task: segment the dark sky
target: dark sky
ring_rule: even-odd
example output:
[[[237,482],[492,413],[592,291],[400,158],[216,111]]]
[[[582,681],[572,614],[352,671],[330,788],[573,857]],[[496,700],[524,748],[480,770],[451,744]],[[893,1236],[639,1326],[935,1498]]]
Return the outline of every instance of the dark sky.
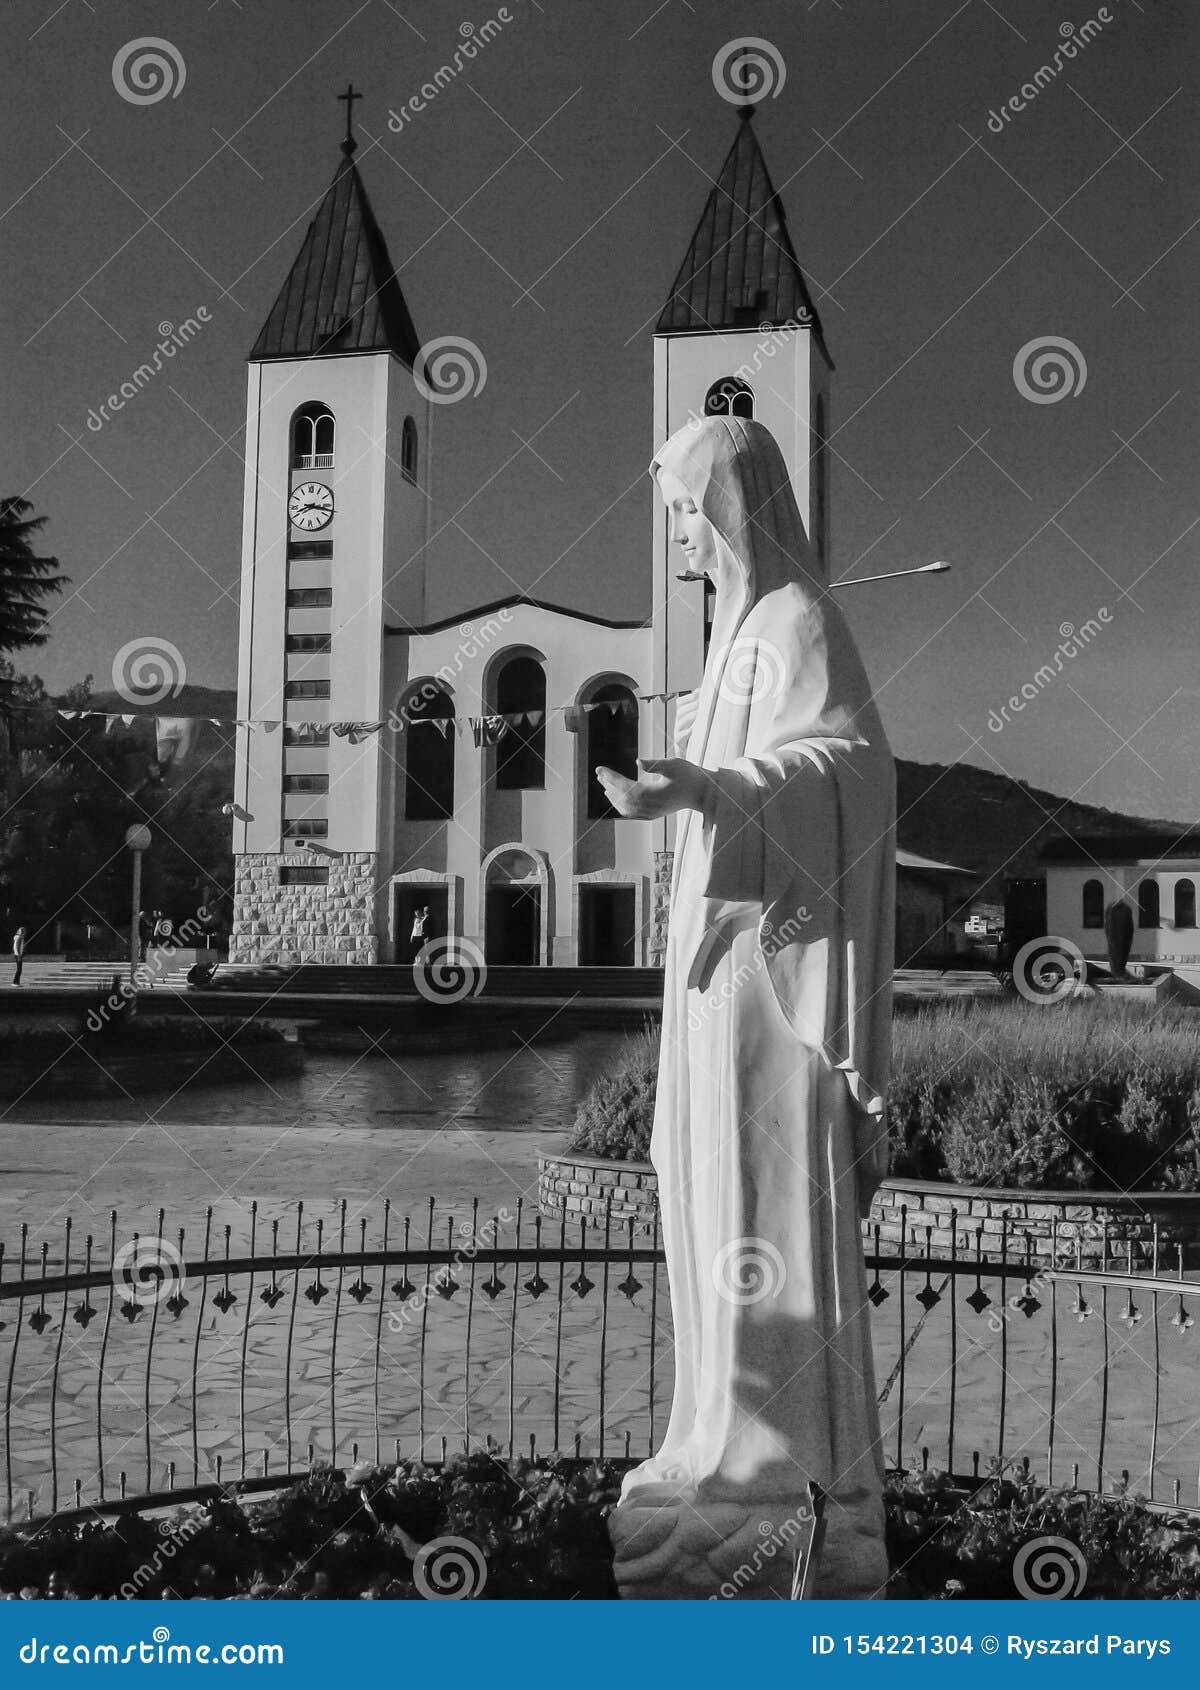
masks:
[[[187,7],[20,0],[7,10],[0,280],[6,377],[1,449],[6,491],[28,490],[74,586],[54,616],[52,643],[30,662],[56,687],[91,671],[106,690],[116,649],[139,635],[170,639],[198,684],[234,683],[246,355],[337,162],[346,79],[360,87],[358,160],[422,338],[466,336],[486,357],[486,387],[436,415],[437,613],[450,615],[514,588],[612,614],[649,610],[651,329],[737,120],[711,82],[713,55],[743,34],[772,42],[786,67],[786,82],[754,118],[835,358],[834,564],[842,576],[947,558],[952,575],[845,593],[897,754],[942,762],[967,760],[1123,810],[1188,818],[1198,815],[1196,286],[1200,215],[1196,8],[1181,0],[1108,0],[1108,21],[997,135],[987,122],[1101,8],[1086,0],[909,0],[736,5],[700,0],[588,5],[510,0],[511,23],[397,136],[386,121],[497,7],[450,8],[424,0],[220,1]],[[113,57],[137,36],[167,36],[187,69],[177,96],[137,106],[115,91]],[[1087,380],[1072,397],[1037,405],[1017,391],[1013,359],[1029,341],[1068,339],[1086,360]],[[211,321],[122,413],[90,432],[88,413],[200,305]],[[988,719],[1104,606],[1104,630],[998,732]]]

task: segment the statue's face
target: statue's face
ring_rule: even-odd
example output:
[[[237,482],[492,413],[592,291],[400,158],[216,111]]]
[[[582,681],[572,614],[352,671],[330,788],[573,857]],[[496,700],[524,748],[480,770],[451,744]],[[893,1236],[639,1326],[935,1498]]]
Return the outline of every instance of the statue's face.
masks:
[[[683,548],[690,570],[708,575],[711,581],[716,581],[719,565],[716,530],[699,509],[682,481],[670,471],[662,468],[658,473],[659,488],[670,515],[670,538]]]

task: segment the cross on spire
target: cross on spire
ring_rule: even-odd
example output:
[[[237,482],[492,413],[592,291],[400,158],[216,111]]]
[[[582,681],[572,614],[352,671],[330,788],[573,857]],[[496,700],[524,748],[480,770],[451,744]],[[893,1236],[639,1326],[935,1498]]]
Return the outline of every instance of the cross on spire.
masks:
[[[346,133],[345,138],[341,144],[343,151],[349,156],[356,150],[357,144],[353,137],[352,124],[353,105],[354,101],[363,97],[361,91],[354,90],[352,80],[347,86],[346,91],[336,96],[340,101],[346,101]]]

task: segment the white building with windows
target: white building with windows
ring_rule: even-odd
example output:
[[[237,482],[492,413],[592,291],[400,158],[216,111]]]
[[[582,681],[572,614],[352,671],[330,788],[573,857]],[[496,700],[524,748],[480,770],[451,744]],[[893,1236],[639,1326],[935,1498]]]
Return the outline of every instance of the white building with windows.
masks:
[[[1046,932],[1071,940],[1088,959],[1105,959],[1104,911],[1110,903],[1123,899],[1131,908],[1135,921],[1130,961],[1200,965],[1200,931],[1197,927],[1197,888],[1200,884],[1200,836],[1193,833],[1167,833],[1151,830],[1110,838],[1065,838],[1049,842],[1043,850],[1046,887]]]
[[[654,505],[650,618],[612,621],[520,595],[430,620],[425,548],[435,520],[429,472],[434,414],[421,373],[420,343],[347,140],[335,175],[250,355],[239,662],[235,835],[236,879],[231,961],[279,964],[408,961],[415,915],[426,910],[423,939],[451,933],[479,947],[489,964],[653,964],[662,954],[670,827],[617,820],[592,772],[599,762],[634,774],[637,757],[666,754],[670,695],[697,685],[703,665],[711,594],[679,580],[664,507]],[[773,430],[789,462],[801,509],[828,573],[829,527],[825,448],[831,363],[747,109],[656,327],[645,456],[695,414],[753,414]]]

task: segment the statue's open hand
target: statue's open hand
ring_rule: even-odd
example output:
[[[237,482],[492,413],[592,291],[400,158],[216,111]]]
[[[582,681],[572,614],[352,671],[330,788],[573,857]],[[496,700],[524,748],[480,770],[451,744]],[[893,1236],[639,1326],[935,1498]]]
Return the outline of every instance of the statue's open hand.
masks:
[[[610,802],[620,816],[629,819],[652,820],[685,809],[703,809],[707,788],[706,774],[699,766],[681,758],[639,759],[639,777],[632,780],[605,766],[597,766],[596,774]]]

